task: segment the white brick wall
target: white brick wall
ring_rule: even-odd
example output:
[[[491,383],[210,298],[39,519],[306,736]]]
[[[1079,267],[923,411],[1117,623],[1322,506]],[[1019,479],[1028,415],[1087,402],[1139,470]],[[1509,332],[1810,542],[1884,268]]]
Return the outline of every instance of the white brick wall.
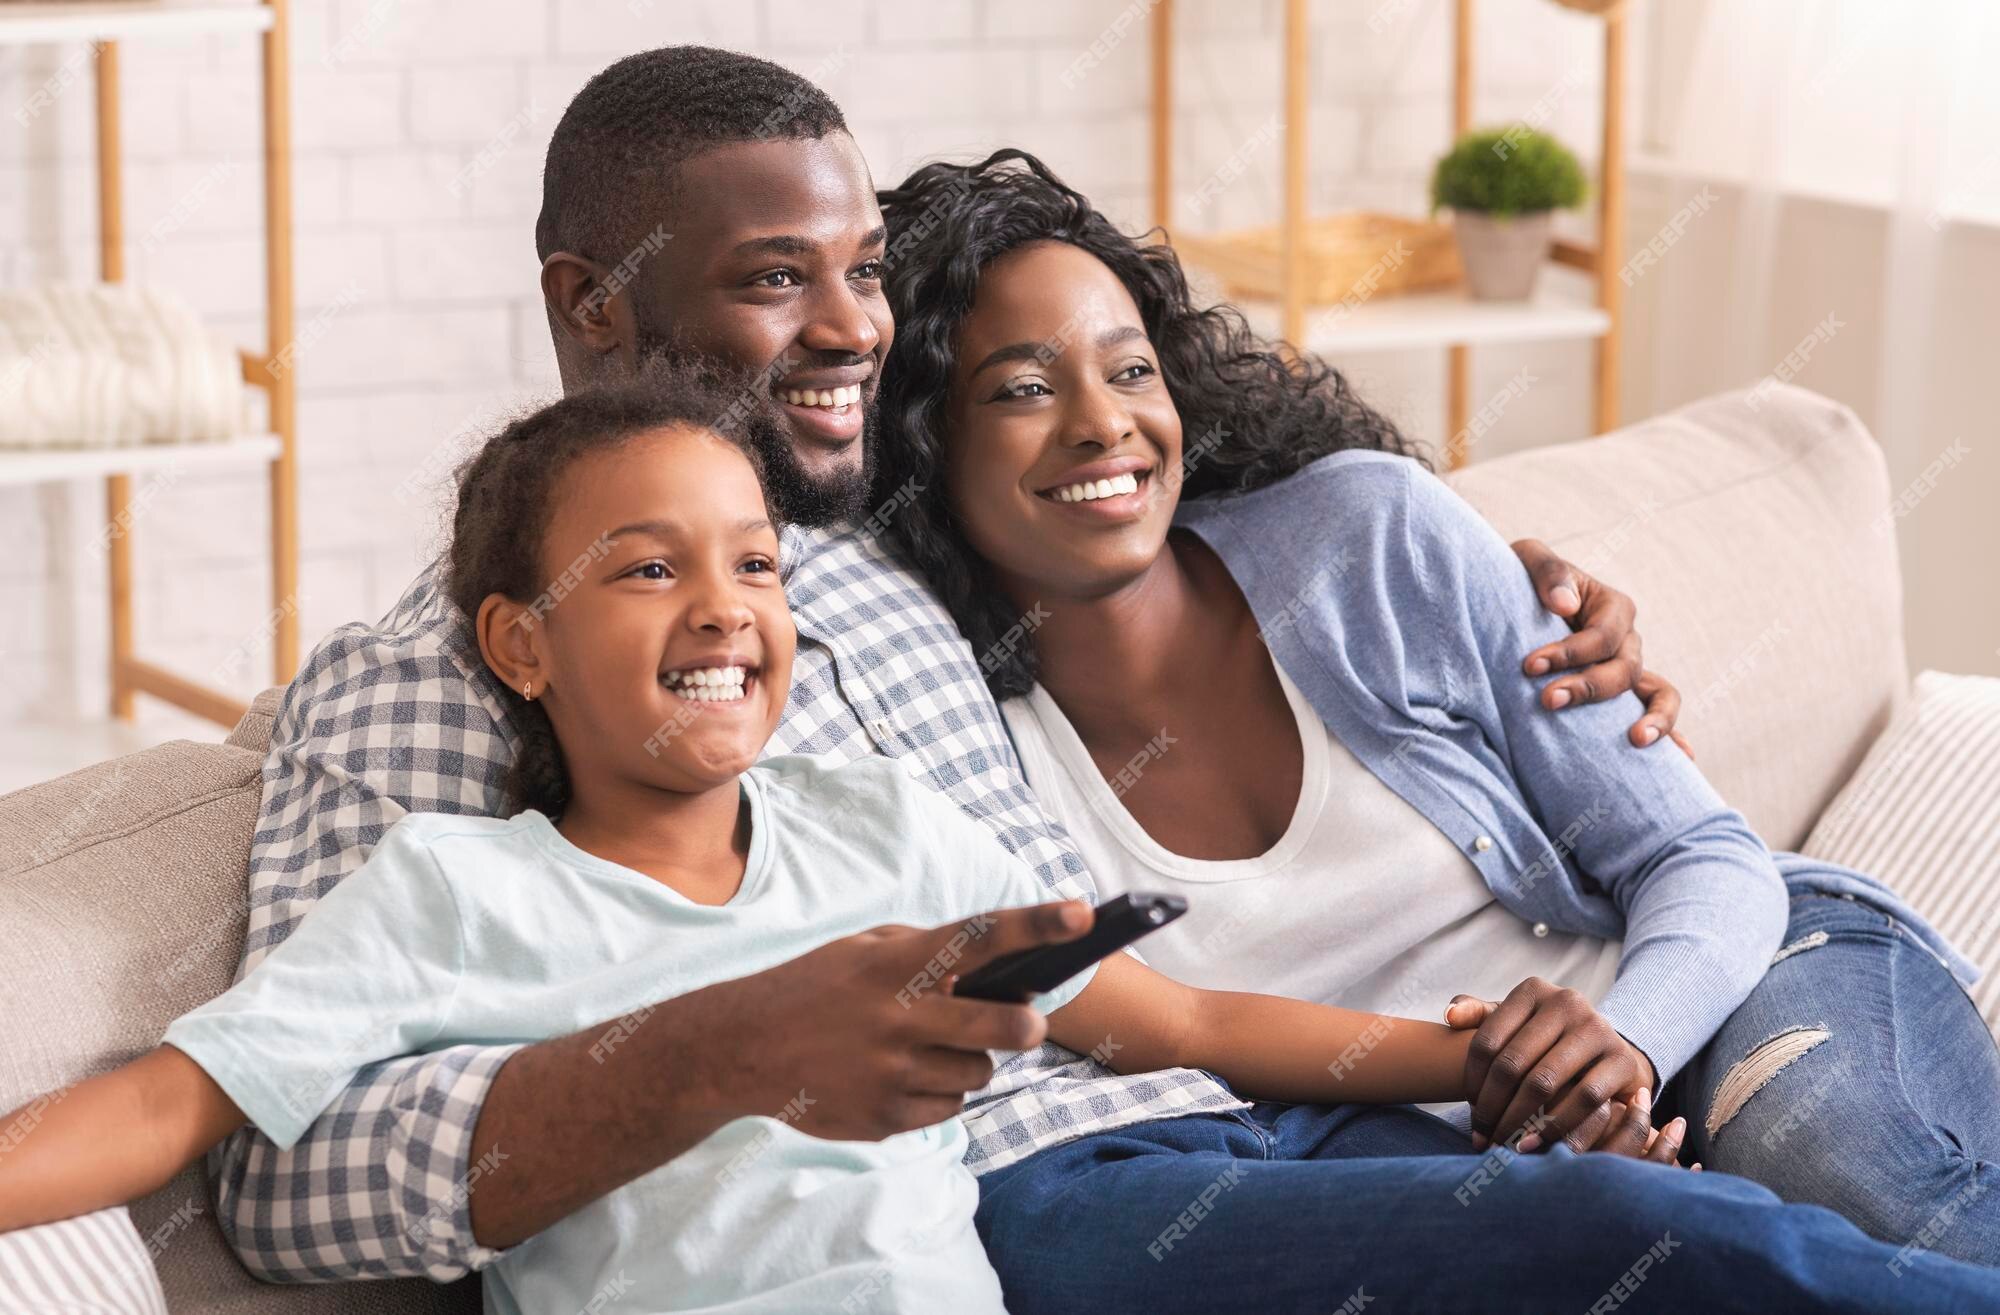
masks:
[[[308,641],[343,621],[380,614],[437,542],[437,495],[454,453],[510,410],[557,388],[536,282],[532,240],[545,142],[570,95],[611,58],[653,45],[700,40],[763,53],[820,80],[843,106],[881,183],[928,157],[1023,144],[1130,225],[1147,221],[1148,40],[1139,5],[1113,0],[294,0],[296,250],[300,325],[324,316],[324,331],[300,357],[302,472],[302,627]],[[220,326],[255,340],[262,302],[256,42],[232,37],[130,45],[123,51],[128,219],[133,273],[177,288]],[[1445,145],[1449,48],[1446,0],[1315,6],[1313,154],[1315,204],[1421,206],[1429,163]],[[21,716],[102,708],[104,569],[86,549],[100,527],[100,486],[0,490],[0,603],[11,623],[0,637],[0,727]],[[261,561],[267,499],[261,474],[187,475],[149,504],[137,528],[140,636],[144,650],[204,675],[262,627],[269,609]],[[91,278],[96,272],[90,82],[82,77],[26,128],[11,116],[76,50],[0,50],[0,279]],[[1178,51],[1179,191],[1188,195],[1278,109],[1280,7],[1275,0],[1181,0]],[[1483,8],[1482,106],[1519,113],[1594,49],[1595,25],[1535,0],[1494,0]],[[1550,380],[1511,411],[1491,442],[1582,433],[1588,356],[1579,349],[1543,355]],[[1390,411],[1428,437],[1441,426],[1441,358],[1425,353],[1351,362]],[[1203,218],[1214,226],[1266,222],[1274,213],[1278,152],[1270,145]],[[1555,124],[1586,149],[1596,98],[1595,73],[1561,105]],[[150,252],[140,250],[149,228],[232,159],[187,219]],[[1524,361],[1492,352],[1481,359],[1474,390],[1499,388]],[[483,174],[453,189],[464,166],[513,124],[512,142]],[[266,682],[262,649],[232,683],[246,695]],[[1095,68],[1077,63],[1101,39]]]

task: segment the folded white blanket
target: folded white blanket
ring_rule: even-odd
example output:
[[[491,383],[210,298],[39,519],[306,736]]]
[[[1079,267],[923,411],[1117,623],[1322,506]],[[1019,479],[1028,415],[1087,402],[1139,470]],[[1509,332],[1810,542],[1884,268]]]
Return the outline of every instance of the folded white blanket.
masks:
[[[0,450],[117,447],[141,444],[216,441],[246,432],[246,396],[237,349],[206,327],[184,301],[163,290],[126,284],[54,284],[0,291]]]

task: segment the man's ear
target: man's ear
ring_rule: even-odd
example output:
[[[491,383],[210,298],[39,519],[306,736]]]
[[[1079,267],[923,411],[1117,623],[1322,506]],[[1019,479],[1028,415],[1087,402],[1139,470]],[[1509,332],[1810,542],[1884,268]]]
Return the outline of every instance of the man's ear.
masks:
[[[475,631],[481,652],[488,666],[503,683],[518,694],[525,684],[530,685],[534,697],[540,697],[546,688],[548,665],[542,646],[541,631],[542,611],[535,607],[518,603],[496,592],[484,600],[474,621]]]
[[[554,252],[544,261],[541,272],[541,283],[551,323],[586,353],[601,356],[636,342],[636,328],[629,297],[611,291],[606,282],[607,272],[587,258],[565,251]]]

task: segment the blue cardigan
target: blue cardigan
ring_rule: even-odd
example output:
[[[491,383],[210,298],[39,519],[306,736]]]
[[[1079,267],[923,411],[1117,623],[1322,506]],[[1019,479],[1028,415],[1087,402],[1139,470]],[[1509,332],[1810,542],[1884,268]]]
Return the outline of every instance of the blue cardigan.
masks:
[[[1562,636],[1566,627],[1541,606],[1516,555],[1466,503],[1413,461],[1380,453],[1344,451],[1255,492],[1188,501],[1175,520],[1215,550],[1244,593],[1273,655],[1337,737],[1371,772],[1458,844],[1502,904],[1530,923],[1624,942],[1619,977],[1598,1009],[1650,1057],[1664,1083],[1702,1047],[1763,976],[1786,928],[1789,891],[1855,895],[1902,919],[1966,982],[1977,972],[1882,884],[1847,869],[1787,854],[1774,856],[1688,759],[1670,745],[1638,750],[1625,737],[1642,708],[1634,695],[1551,714],[1519,667],[1526,653]]]

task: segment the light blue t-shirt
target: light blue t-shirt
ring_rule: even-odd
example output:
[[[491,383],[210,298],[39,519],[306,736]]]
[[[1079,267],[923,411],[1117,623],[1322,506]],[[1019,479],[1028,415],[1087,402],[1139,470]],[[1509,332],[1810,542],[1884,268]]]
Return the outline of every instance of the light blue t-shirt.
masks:
[[[806,756],[767,759],[742,778],[752,831],[743,886],[725,906],[699,906],[657,880],[578,850],[538,811],[505,820],[417,813],[397,821],[362,866],[322,899],[297,930],[232,990],[172,1023],[164,1039],[196,1059],[273,1142],[288,1149],[366,1063],[463,1044],[529,1043],[601,1027],[593,1057],[612,1063],[657,1002],[788,961],[823,943],[885,923],[933,926],[1050,898],[1040,881],[978,825],[887,757],[836,765]],[[809,1073],[788,1108],[732,1121],[690,1150],[503,1254],[484,1274],[488,1312],[1001,1310],[1001,1292],[972,1225],[978,1195],[959,1119],[874,1142],[820,1140],[790,1125],[815,1097]],[[1084,989],[1089,972],[1035,1002],[1052,1011]]]

